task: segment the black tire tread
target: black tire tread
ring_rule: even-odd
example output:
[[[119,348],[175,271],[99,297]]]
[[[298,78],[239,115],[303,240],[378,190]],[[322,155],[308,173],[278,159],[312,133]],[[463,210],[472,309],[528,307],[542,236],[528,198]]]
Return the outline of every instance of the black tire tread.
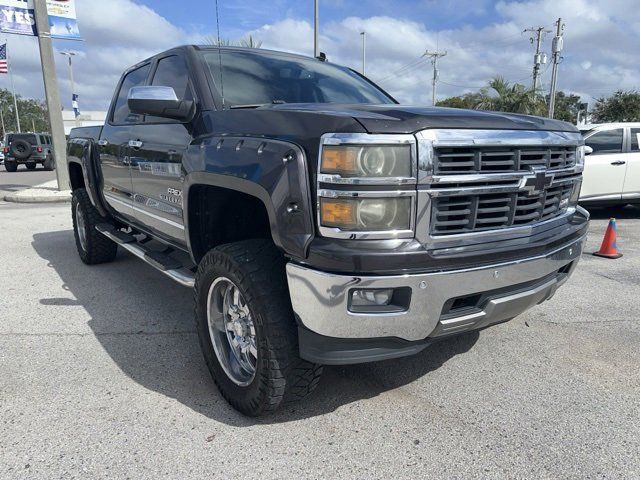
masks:
[[[10,161],[6,161],[5,159],[5,168],[7,172],[13,173],[17,171],[18,164],[16,163],[18,162]]]
[[[106,223],[108,220],[101,216],[90,200],[88,194],[85,189],[81,188],[73,191],[72,202],[72,213],[74,234],[79,255],[83,262],[89,265],[93,265],[111,262],[114,260],[117,254],[117,244],[103,235],[95,229],[95,225]],[[87,251],[82,249],[78,236],[75,210],[79,202],[84,213],[87,229]]]
[[[252,309],[260,306],[264,332],[268,332],[265,336],[268,360],[268,368],[260,384],[261,400],[247,403],[228,394],[223,385],[214,376],[214,380],[224,397],[234,408],[250,416],[256,416],[278,409],[282,404],[299,400],[310,394],[318,384],[322,373],[322,366],[303,360],[299,357],[297,329],[289,297],[289,293],[285,272],[285,259],[270,240],[255,239],[220,246],[210,251],[200,263],[195,285],[196,313],[198,308],[197,303],[201,295],[201,289],[208,287],[199,281],[205,272],[212,269],[237,272],[241,280],[240,288],[246,293],[245,298]]]

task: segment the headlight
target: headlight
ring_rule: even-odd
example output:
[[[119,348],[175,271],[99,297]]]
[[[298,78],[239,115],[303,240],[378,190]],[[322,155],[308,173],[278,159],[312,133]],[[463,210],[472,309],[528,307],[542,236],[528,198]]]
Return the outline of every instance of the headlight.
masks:
[[[320,173],[339,175],[346,178],[360,177],[365,178],[406,178],[412,176],[412,150],[411,145],[324,145],[322,152]]]
[[[576,155],[576,165],[579,166],[584,166],[586,153],[585,152],[585,146],[581,146],[577,148]]]
[[[337,228],[343,231],[364,232],[397,231],[406,231],[411,229],[411,198],[406,197],[398,198],[320,198],[320,224],[324,227]]]

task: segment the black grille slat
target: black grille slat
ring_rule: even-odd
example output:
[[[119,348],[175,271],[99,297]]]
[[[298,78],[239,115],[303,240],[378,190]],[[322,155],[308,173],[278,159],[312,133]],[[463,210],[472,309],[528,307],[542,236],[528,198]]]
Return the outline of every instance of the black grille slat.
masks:
[[[437,235],[446,235],[475,232],[512,227],[529,225],[554,218],[562,213],[561,207],[562,203],[570,198],[573,187],[572,183],[564,185],[552,186],[541,192],[532,196],[523,191],[510,193],[490,193],[457,197],[437,197],[433,199],[433,209],[432,232]]]
[[[548,148],[532,147],[515,148],[511,147],[475,147],[436,147],[435,152],[435,173],[440,175],[468,173],[526,172],[535,167],[544,167],[552,169],[569,168],[575,166],[575,147],[552,147]]]

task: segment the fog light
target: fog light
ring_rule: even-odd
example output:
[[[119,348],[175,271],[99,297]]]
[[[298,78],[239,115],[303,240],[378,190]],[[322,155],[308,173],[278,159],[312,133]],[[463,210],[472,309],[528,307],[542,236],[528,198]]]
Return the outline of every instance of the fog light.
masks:
[[[390,304],[393,296],[393,289],[378,289],[366,290],[356,290],[352,291],[351,305],[355,307],[368,306],[385,306]]]

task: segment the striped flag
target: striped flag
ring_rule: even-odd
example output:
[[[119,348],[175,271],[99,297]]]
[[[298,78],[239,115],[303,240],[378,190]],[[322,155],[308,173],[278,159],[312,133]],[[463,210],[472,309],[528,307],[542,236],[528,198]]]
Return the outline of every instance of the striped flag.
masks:
[[[78,118],[81,114],[79,107],[78,101],[79,95],[72,93],[72,105],[75,116],[75,118]]]
[[[7,49],[7,45],[6,43],[0,46],[0,74],[8,74],[8,70]]]

